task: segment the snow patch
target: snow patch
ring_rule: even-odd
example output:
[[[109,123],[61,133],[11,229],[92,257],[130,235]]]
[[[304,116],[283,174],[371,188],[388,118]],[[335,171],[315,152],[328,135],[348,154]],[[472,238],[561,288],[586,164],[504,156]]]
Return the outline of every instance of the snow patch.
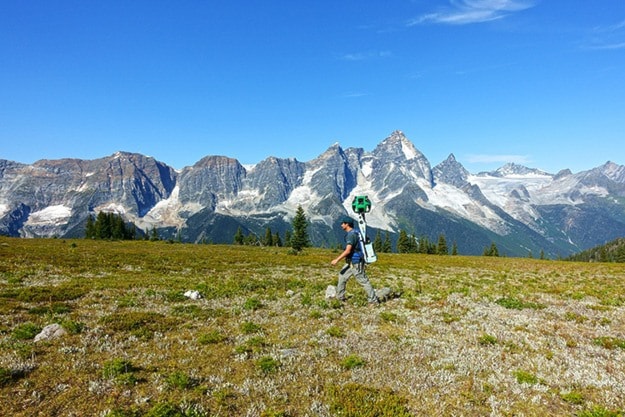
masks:
[[[0,204],[0,217],[4,216],[9,210],[9,209],[8,205],[4,204]]]
[[[402,140],[401,143],[401,148],[403,153],[407,160],[409,160],[417,158],[418,156],[416,149],[412,146],[406,140]]]
[[[50,206],[38,211],[31,213],[26,223],[29,226],[47,226],[51,225],[59,226],[67,223],[71,215],[71,208],[63,205],[53,205],[55,206]]]
[[[115,203],[108,203],[110,204],[103,205],[96,208],[95,211],[98,212],[112,213],[120,215],[126,214],[126,209],[123,205]]]
[[[137,219],[137,225],[145,229],[148,225],[161,225],[177,227],[182,227],[184,224],[184,220],[178,215],[182,210],[194,213],[202,209],[200,204],[195,203],[184,205],[179,201],[179,187],[177,184],[168,198],[160,201],[141,219]]]

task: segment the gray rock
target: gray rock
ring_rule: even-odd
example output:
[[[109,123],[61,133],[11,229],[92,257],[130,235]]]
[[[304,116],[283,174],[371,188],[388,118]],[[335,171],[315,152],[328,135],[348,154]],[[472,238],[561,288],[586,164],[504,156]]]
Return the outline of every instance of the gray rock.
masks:
[[[58,338],[68,333],[65,330],[61,325],[55,323],[45,326],[41,332],[35,336],[34,341],[36,342],[44,340],[49,340]]]

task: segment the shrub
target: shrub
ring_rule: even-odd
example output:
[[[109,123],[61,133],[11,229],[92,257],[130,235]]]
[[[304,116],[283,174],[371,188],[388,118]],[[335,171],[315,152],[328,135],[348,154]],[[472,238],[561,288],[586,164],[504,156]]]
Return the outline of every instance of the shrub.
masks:
[[[565,401],[571,404],[573,404],[580,405],[584,403],[584,398],[582,394],[576,391],[571,391],[571,392],[564,394],[561,395],[561,398]]]
[[[524,384],[534,385],[538,383],[539,381],[537,377],[533,374],[522,370],[518,370],[513,373],[518,383],[521,384],[526,383]]]
[[[251,297],[245,301],[243,308],[247,310],[250,310],[254,311],[259,309],[262,308],[262,304],[260,300],[259,300],[255,297]]]
[[[257,367],[265,374],[271,373],[277,370],[280,365],[279,361],[269,356],[267,356],[260,358],[256,363]]]
[[[386,322],[394,323],[398,323],[399,321],[399,317],[396,313],[384,311],[379,314],[379,315],[382,320]]]
[[[331,415],[346,417],[411,417],[412,415],[407,408],[407,400],[390,390],[382,390],[373,388],[358,384],[349,384],[342,386],[331,386],[328,390],[330,409]]]
[[[495,345],[497,342],[497,338],[494,336],[487,334],[483,334],[479,339],[478,341],[480,345]]]
[[[345,336],[345,334],[343,330],[340,327],[336,326],[330,326],[326,331],[327,334],[333,337],[341,338]]]
[[[213,344],[222,343],[225,339],[226,341],[226,336],[221,333],[217,330],[213,330],[208,333],[205,333],[198,336],[198,343],[202,345]]]
[[[625,349],[625,339],[622,339],[613,337],[609,337],[599,337],[594,339],[594,343],[597,345],[607,349],[613,349],[618,348]]]
[[[585,410],[576,415],[579,417],[622,417],[625,415],[623,411],[619,411],[613,410],[615,411],[608,410],[601,406],[596,406],[590,410]]]
[[[241,331],[245,334],[251,334],[256,333],[261,331],[261,327],[258,325],[252,322],[247,321],[243,323],[240,326]]]
[[[347,370],[351,370],[355,368],[364,366],[366,364],[365,360],[360,357],[356,355],[350,355],[348,356],[342,360],[341,365],[343,368]]]
[[[136,370],[128,360],[116,358],[106,362],[103,367],[102,375],[106,379],[111,379],[123,385],[134,385],[137,381],[137,380],[133,373]]]
[[[12,375],[11,371],[5,368],[0,368],[0,387],[7,385],[12,382]]]
[[[69,332],[71,334],[81,334],[85,327],[84,323],[77,322],[70,320],[63,320],[61,324],[63,328]]]
[[[505,308],[510,309],[522,310],[523,309],[542,309],[546,307],[541,304],[529,302],[525,302],[514,297],[502,297],[495,301],[495,303]]]
[[[28,340],[33,339],[40,331],[41,333],[41,328],[33,323],[27,322],[17,327],[13,330],[12,334],[15,339],[22,340]]]
[[[167,376],[166,381],[169,386],[173,388],[184,389],[188,389],[194,385],[193,379],[186,374],[180,371],[177,371]]]

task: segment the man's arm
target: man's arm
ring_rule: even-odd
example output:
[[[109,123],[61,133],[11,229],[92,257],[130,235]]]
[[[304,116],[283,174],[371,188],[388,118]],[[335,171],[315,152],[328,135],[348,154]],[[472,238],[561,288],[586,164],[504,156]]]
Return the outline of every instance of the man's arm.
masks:
[[[340,260],[346,258],[350,254],[352,250],[352,246],[351,244],[347,244],[345,249],[338,257],[331,261],[332,266],[333,265],[336,265]]]

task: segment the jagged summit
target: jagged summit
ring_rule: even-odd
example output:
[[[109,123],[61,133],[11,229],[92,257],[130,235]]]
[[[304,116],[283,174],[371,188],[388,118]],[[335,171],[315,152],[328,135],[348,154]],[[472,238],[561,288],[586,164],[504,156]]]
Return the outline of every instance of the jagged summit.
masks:
[[[494,172],[472,175],[456,159],[453,153],[432,169],[428,160],[401,131],[394,131],[371,151],[358,148],[344,149],[336,142],[319,156],[308,162],[270,157],[246,169],[235,159],[225,156],[206,156],[193,165],[178,171],[150,157],[124,152],[93,160],[66,159],[37,162],[29,165],[0,160],[0,233],[12,236],[35,237],[82,237],[87,217],[102,211],[114,211],[144,230],[158,229],[161,237],[176,237],[189,242],[209,241],[228,244],[239,227],[247,234],[264,235],[266,227],[284,235],[298,206],[303,206],[310,221],[311,239],[315,245],[333,246],[343,238],[335,220],[351,213],[351,201],[355,195],[368,195],[374,206],[367,218],[373,231],[387,232],[396,237],[401,230],[420,236],[435,238],[442,234],[456,243],[461,254],[479,254],[494,241],[502,253],[524,256],[528,250],[554,257],[579,251],[625,234],[625,167],[609,161],[600,167],[575,174],[563,169],[557,176],[516,164],[507,164]]]
[[[466,170],[462,164],[457,161],[453,153],[448,156],[448,158],[433,168],[434,181],[437,183],[446,183],[459,188],[465,186],[470,173]]]
[[[407,159],[405,160],[420,159],[425,158],[421,152],[417,150],[413,143],[409,140],[406,137],[401,131],[398,130],[393,132],[390,136],[383,140],[376,148],[373,153],[377,155],[382,154],[386,156]]]
[[[495,171],[490,173],[491,175],[499,177],[503,177],[513,175],[526,175],[530,174],[539,175],[551,175],[541,170],[532,168],[529,168],[519,164],[513,163],[507,163]]]

